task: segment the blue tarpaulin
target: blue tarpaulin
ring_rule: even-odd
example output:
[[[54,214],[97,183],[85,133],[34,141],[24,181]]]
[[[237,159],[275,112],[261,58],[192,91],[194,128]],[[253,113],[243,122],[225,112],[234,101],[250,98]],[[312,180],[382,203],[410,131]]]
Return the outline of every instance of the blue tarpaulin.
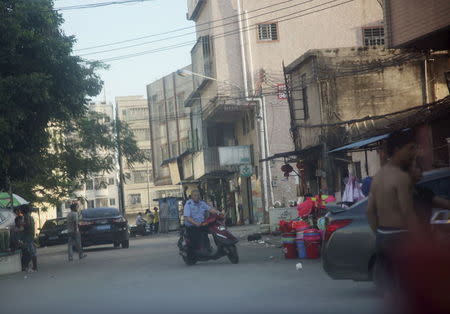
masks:
[[[386,138],[389,136],[389,133],[386,134],[359,141],[340,147],[334,149],[328,152],[331,153],[337,152],[339,151],[352,150],[364,148],[364,147],[377,142]]]

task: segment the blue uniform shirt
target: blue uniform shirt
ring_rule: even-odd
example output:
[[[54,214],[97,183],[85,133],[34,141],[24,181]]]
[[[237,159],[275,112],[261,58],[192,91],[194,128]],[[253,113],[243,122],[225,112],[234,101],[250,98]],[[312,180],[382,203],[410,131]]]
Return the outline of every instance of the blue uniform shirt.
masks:
[[[202,223],[205,219],[205,212],[210,210],[210,207],[206,202],[202,201],[197,202],[197,203],[192,200],[188,200],[184,207],[184,216],[186,217],[190,217],[195,221],[199,223]],[[193,226],[192,224],[185,219],[185,225],[188,226]]]

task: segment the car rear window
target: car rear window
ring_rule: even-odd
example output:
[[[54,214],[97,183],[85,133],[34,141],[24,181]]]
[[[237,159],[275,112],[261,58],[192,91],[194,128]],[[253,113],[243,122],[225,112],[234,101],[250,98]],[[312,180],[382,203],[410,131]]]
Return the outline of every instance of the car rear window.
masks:
[[[59,226],[65,226],[67,224],[67,220],[66,219],[62,219],[60,220],[50,220],[45,222],[42,229],[48,230],[53,229]]]
[[[94,209],[82,210],[82,218],[88,219],[101,218],[112,217],[119,216],[120,214],[118,209],[114,208],[98,208]]]
[[[435,194],[444,198],[449,199],[450,199],[450,177],[445,177],[443,178],[442,178],[426,182],[419,184],[422,186],[432,190]]]

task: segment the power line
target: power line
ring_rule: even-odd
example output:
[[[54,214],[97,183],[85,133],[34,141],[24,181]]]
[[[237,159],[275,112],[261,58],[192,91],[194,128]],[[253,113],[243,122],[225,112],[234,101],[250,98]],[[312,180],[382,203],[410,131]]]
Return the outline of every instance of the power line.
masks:
[[[147,42],[141,43],[120,47],[104,50],[94,52],[86,53],[79,56],[83,56],[102,53],[114,51],[130,48],[148,44],[178,38],[196,34],[196,32],[192,32],[168,37],[154,40]],[[295,7],[314,1],[315,0],[308,0],[306,1],[276,10],[269,11],[261,14],[249,17],[248,20],[253,19],[277,12]],[[238,21],[234,21],[198,30],[198,32],[202,32],[208,30],[212,30],[221,27],[232,25],[245,21],[245,18]],[[303,12],[302,10],[298,12]]]
[[[82,9],[86,9],[102,7],[114,5],[121,5],[135,3],[142,2],[157,1],[155,0],[125,0],[121,1],[111,1],[107,2],[95,3],[79,5],[66,6],[64,7],[56,8],[53,10],[60,11],[75,10]]]
[[[108,62],[120,60],[143,55],[152,53],[165,51],[186,46],[187,46],[192,44],[196,42],[184,42],[176,45],[161,47],[156,49],[145,51],[140,52],[132,54],[117,56],[100,60],[100,61],[104,62]],[[319,12],[346,4],[356,0],[350,0],[330,6],[314,11],[300,15],[294,16],[300,12],[308,11],[315,8],[328,4],[333,3],[340,0],[334,0],[315,6],[293,13],[283,16],[277,18],[290,17],[288,18],[276,21],[279,23],[287,21]],[[212,37],[212,39],[222,38],[228,36],[236,35],[242,31],[243,32],[249,31],[256,28],[258,24],[254,24],[250,26],[241,30],[233,31],[226,32]]]
[[[224,18],[213,20],[195,25],[176,29],[169,31],[133,38],[121,41],[114,42],[107,44],[98,45],[84,48],[73,50],[76,51],[80,51],[111,46],[124,43],[135,41],[143,39],[165,35],[197,27],[210,24],[241,16],[238,14],[236,15],[232,15]],[[274,4],[273,4],[253,10],[246,12],[251,13],[281,5],[293,0],[288,0],[284,1]],[[306,2],[314,1],[315,0],[310,0]],[[240,14],[244,16],[244,13]]]

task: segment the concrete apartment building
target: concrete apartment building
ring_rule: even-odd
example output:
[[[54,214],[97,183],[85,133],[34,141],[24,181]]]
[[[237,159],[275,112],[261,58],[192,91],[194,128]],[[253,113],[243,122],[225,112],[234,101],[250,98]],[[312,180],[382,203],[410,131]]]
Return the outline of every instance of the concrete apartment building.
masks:
[[[122,161],[123,173],[125,178],[124,185],[124,210],[126,214],[135,214],[139,212],[143,212],[147,209],[157,205],[153,200],[155,196],[155,190],[153,182],[152,165],[150,161],[140,164],[136,164],[131,167],[129,167],[124,160]],[[117,118],[127,123],[133,132],[139,148],[150,158],[152,154],[150,139],[150,130],[148,122],[149,116],[147,103],[147,99],[142,96],[121,96],[115,98],[117,114]]]
[[[426,103],[428,90],[425,86],[424,65],[426,54],[419,52],[411,52],[374,46],[332,49],[310,50],[286,67],[289,84],[292,119],[292,126],[295,151],[285,157],[297,159],[302,165],[302,175],[301,190],[305,193],[317,193],[320,189],[336,195],[339,200],[344,187],[343,182],[350,173],[361,179],[375,174],[385,158],[376,144],[384,139],[393,128],[392,124],[397,124],[397,128],[415,127],[423,123],[411,115],[417,112],[407,110]],[[449,95],[444,74],[448,70],[449,58],[448,53],[437,53],[432,54],[434,70],[433,76],[428,76],[433,82],[429,87],[439,100]],[[430,169],[433,161],[424,148],[423,162],[426,169]],[[445,131],[441,126],[435,125],[436,132]],[[422,140],[417,139],[423,148],[428,147]],[[354,143],[349,147],[345,147],[349,143]],[[378,118],[387,114],[386,118]],[[440,145],[445,144],[445,138]],[[376,118],[364,120],[368,117]]]
[[[227,208],[243,206],[243,221],[262,222],[268,208],[278,201],[284,204],[297,198],[297,182],[294,176],[282,179],[281,167],[284,161],[259,162],[269,156],[294,149],[289,128],[290,122],[289,109],[286,98],[282,63],[289,64],[309,49],[319,49],[333,47],[362,46],[376,42],[384,45],[383,12],[379,1],[369,0],[346,2],[315,1],[310,3],[297,1],[281,4],[277,1],[265,0],[260,1],[242,0],[225,1],[189,0],[187,17],[196,23],[198,40],[192,51],[192,72],[199,74],[194,77],[194,91],[186,103],[193,111],[202,113],[202,121],[195,121],[200,131],[197,154],[185,157],[194,159],[194,179],[208,181],[204,186],[218,186],[212,194],[218,194],[222,188],[222,206],[228,202]],[[242,146],[247,146],[251,157],[252,176],[242,176],[237,165],[221,166],[218,150],[222,146],[235,147],[236,152]],[[235,221],[240,215],[231,213],[231,219]]]
[[[112,172],[108,173],[94,174],[83,184],[81,189],[74,192],[76,197],[81,200],[81,208],[112,207],[119,207],[118,184],[118,165]],[[100,102],[90,102],[88,106],[89,111],[100,113],[105,115],[104,123],[111,123],[114,119],[114,109],[112,103]],[[64,202],[61,208],[62,212],[62,216],[66,216],[70,210],[71,201],[69,200]]]
[[[148,108],[150,113],[149,118],[151,133],[151,138],[153,173],[153,179],[155,186],[161,187],[158,197],[173,196],[182,197],[183,195],[180,183],[180,176],[178,164],[178,157],[186,153],[192,149],[191,116],[190,108],[184,106],[185,99],[192,93],[193,87],[193,81],[192,76],[183,77],[174,72],[147,85]],[[180,70],[191,71],[191,65]]]

